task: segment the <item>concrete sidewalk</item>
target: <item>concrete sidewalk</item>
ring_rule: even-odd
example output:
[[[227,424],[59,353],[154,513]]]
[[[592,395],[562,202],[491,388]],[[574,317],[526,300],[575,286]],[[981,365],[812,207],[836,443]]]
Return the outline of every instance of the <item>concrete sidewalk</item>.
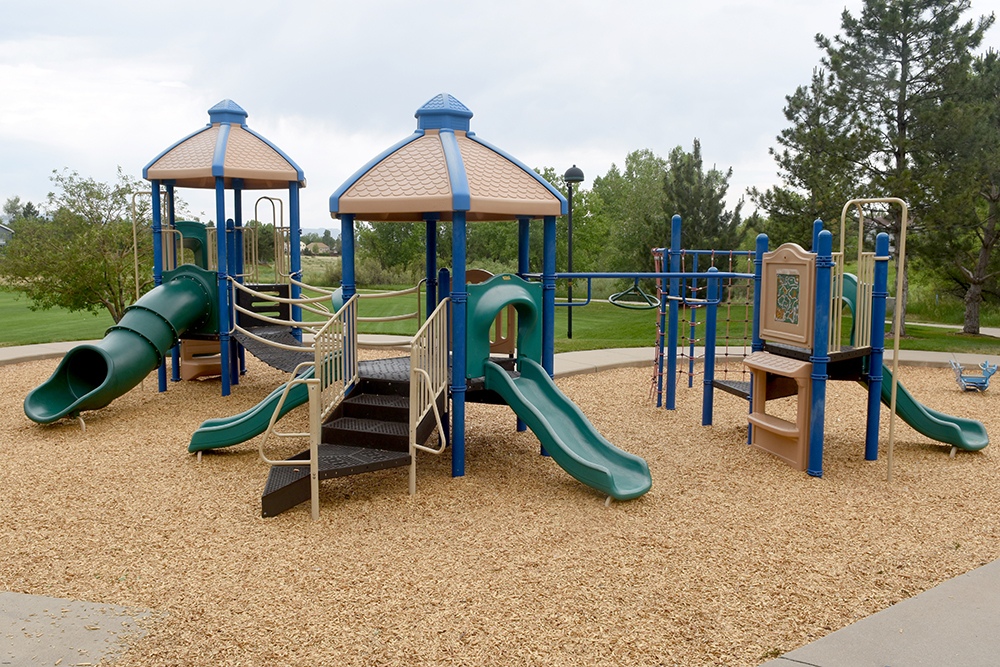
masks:
[[[932,589],[895,605],[765,664],[766,667],[990,667],[1000,664],[1000,559],[947,581]]]

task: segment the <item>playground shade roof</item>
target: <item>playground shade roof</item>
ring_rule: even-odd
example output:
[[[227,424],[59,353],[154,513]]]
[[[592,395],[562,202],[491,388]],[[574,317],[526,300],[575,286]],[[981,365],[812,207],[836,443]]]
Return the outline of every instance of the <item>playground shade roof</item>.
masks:
[[[242,179],[242,189],[284,189],[293,181],[305,186],[304,172],[276,146],[246,126],[247,112],[230,100],[224,100],[209,110],[210,121],[208,125],[176,143],[159,155],[144,168],[143,175],[147,180],[160,180],[180,187],[203,188],[214,188],[218,175],[223,177],[227,188],[232,188],[234,179]]]
[[[509,155],[476,137],[469,129],[469,120],[473,114],[459,100],[442,93],[417,110],[418,127],[416,132],[376,157],[345,182],[330,198],[331,215],[354,214],[359,220],[380,221],[422,221],[429,215],[450,221],[453,211],[465,211],[468,221],[510,220],[520,217],[556,216],[566,212],[566,201],[558,191],[533,171]]]

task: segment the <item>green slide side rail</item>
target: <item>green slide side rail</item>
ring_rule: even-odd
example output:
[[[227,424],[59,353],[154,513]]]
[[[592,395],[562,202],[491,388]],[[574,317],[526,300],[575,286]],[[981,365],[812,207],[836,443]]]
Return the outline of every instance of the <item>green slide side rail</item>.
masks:
[[[193,434],[187,450],[191,453],[235,445],[246,441],[264,432],[268,427],[273,413],[281,399],[286,384],[281,385],[255,406],[246,411],[230,417],[205,420]],[[307,384],[299,383],[292,386],[278,416],[278,420],[293,409],[308,401]],[[314,367],[310,367],[298,375],[296,379],[311,379],[314,375]]]
[[[484,366],[486,387],[498,393],[533,431],[556,463],[574,478],[588,486],[620,500],[637,498],[651,489],[651,477],[646,460],[616,448],[598,432],[575,404],[561,392],[541,366],[530,359],[519,358],[520,377],[514,378],[493,362],[487,361]]]
[[[989,445],[989,437],[983,424],[979,421],[945,414],[924,406],[912,396],[902,383],[897,383],[896,413],[910,426],[927,437],[967,451],[978,451]],[[891,385],[893,377],[889,368],[883,366],[883,379],[881,387],[881,401],[887,406],[891,406]]]
[[[83,344],[69,351],[49,379],[31,391],[24,400],[25,415],[37,423],[51,423],[65,416],[78,416],[82,411],[102,408],[137,385],[162,363],[165,353],[177,344],[181,335],[187,331],[211,329],[217,309],[217,274],[187,264],[164,275],[164,283],[146,294],[127,309],[119,323],[109,328],[103,340],[96,344]]]

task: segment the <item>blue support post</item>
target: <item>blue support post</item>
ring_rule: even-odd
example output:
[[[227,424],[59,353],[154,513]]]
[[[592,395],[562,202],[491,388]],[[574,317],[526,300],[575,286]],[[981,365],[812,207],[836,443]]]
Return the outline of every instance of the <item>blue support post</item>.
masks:
[[[883,379],[883,363],[885,336],[886,299],[888,295],[889,235],[881,232],[876,238],[875,251],[875,266],[872,299],[871,352],[868,366],[868,407],[866,429],[865,459],[869,461],[877,461],[879,428],[881,405],[881,390]]]
[[[545,216],[543,220],[543,263],[542,280],[543,284],[542,321],[542,366],[552,378],[554,374],[554,348],[555,280],[556,220],[555,216]]]
[[[162,241],[161,237],[162,225],[162,208],[159,194],[160,180],[151,180],[153,252],[153,270],[154,288],[162,285]],[[167,390],[166,366],[161,363],[158,369],[158,391],[163,392]],[[176,370],[177,364],[175,359],[174,367]]]
[[[426,290],[425,301],[427,318],[432,313],[437,303],[437,226],[440,218],[439,214],[425,214],[424,218],[425,222],[426,266]]]
[[[355,275],[355,227],[353,214],[341,214],[342,265],[342,278],[341,282],[343,299],[345,303],[356,294]]]
[[[518,273],[519,277],[524,278],[526,273],[530,272],[530,218],[524,217],[518,217]]]
[[[438,272],[437,280],[438,286],[437,296],[439,300],[438,303],[450,297],[451,278],[448,268],[441,268]],[[451,410],[448,410],[443,417],[443,426],[448,431],[446,434],[446,443],[452,442],[451,417]],[[448,321],[451,322],[453,315],[451,303],[446,308]],[[453,374],[451,349],[449,349],[448,361],[449,369]]]
[[[696,327],[696,322],[697,308],[692,307],[686,309],[691,318],[689,330],[689,337],[688,374],[689,388],[693,388]],[[684,279],[682,285],[682,289],[686,296],[689,294],[693,298],[697,298],[697,279],[691,279],[691,288],[689,293],[688,288],[688,280]],[[692,273],[698,273],[698,255],[694,254],[692,258]],[[706,298],[710,299],[713,297],[709,296]]]
[[[465,396],[467,387],[465,374],[466,362],[466,311],[468,295],[466,283],[466,216],[464,211],[453,211],[452,258],[453,256],[451,301],[453,309],[452,364],[452,477],[465,476]]]
[[[761,321],[760,314],[762,278],[763,255],[769,250],[769,240],[766,234],[759,234],[756,238],[756,242],[754,258],[754,289],[752,339],[752,352],[763,351],[763,344],[760,334],[760,325]]]
[[[168,201],[169,203],[167,216],[168,228],[172,230],[176,229],[176,218],[174,206],[174,186],[168,183],[166,187]],[[180,368],[180,345],[178,344],[171,349],[172,370],[171,371],[171,381],[176,382],[181,381]],[[176,237],[172,232],[170,236],[171,240],[170,254],[174,259],[174,265],[177,266],[177,258],[178,254],[177,249]]]
[[[227,272],[235,281],[237,275],[236,260],[237,251],[236,246],[235,222],[231,218],[226,221],[226,230],[225,241],[227,248],[228,263]],[[234,338],[230,338],[229,346],[230,354],[229,365],[231,385],[237,385],[239,380],[239,367],[238,354],[239,342]],[[230,323],[235,323],[235,290],[227,290],[233,298],[233,302],[229,304],[230,311],[228,316]]]
[[[517,273],[522,279],[526,279],[525,276],[530,270],[530,218],[526,217],[518,217],[518,262]],[[524,421],[518,417],[516,420],[516,432],[527,432],[527,426]]]
[[[664,361],[666,334],[666,314],[669,306],[668,293],[668,284],[666,278],[660,278],[659,282],[660,302],[658,312],[659,321],[658,326],[658,341],[657,339],[658,353],[657,384],[657,400],[656,407],[663,407],[663,383]],[[667,262],[661,260],[661,269],[665,271],[667,268]]]
[[[707,303],[704,367],[705,371],[703,401],[703,425],[712,425],[714,401],[714,378],[716,347],[717,308],[719,299],[720,287],[719,278],[709,278],[707,284]],[[708,269],[709,273],[718,272],[717,268],[713,266]]]
[[[244,284],[245,262],[243,215],[242,210],[243,179],[233,179],[234,197],[234,253],[235,279],[240,284]],[[235,340],[231,343],[235,349],[238,366],[238,373],[234,373],[234,383],[238,384],[240,375],[246,374],[245,350],[240,342]],[[233,322],[237,320],[234,302]]]
[[[217,249],[219,312],[219,325],[221,370],[221,396],[227,396],[231,394],[230,371],[230,330],[229,315],[231,308],[229,293],[227,266],[228,266],[225,206],[225,182],[223,176],[216,176],[215,181],[216,203]]]
[[[299,181],[290,181],[289,185],[290,259],[290,275],[297,280],[302,281],[302,273],[300,243],[301,238],[299,185]],[[292,321],[302,322],[302,315],[301,306],[293,305],[291,309]],[[301,297],[301,288],[293,283],[290,287],[290,298],[297,299]],[[292,334],[300,343],[302,339],[302,328],[293,327]]]
[[[668,337],[667,344],[668,348],[667,391],[667,402],[666,409],[675,410],[676,386],[676,355],[678,343],[678,298],[680,294],[680,280],[676,278],[669,278],[669,287],[668,324]],[[679,273],[681,269],[681,219],[680,215],[673,215],[671,223],[671,241],[669,253],[670,261],[670,273]]]
[[[826,383],[828,379],[827,368],[829,362],[828,347],[830,320],[831,272],[833,266],[832,251],[832,235],[827,231],[822,231],[818,236],[816,264],[815,312],[813,350],[810,359],[812,366],[812,393],[809,444],[809,459],[807,473],[812,476],[822,477],[823,449]]]
[[[822,219],[818,219],[813,222],[813,233],[812,246],[811,251],[815,253],[818,252],[818,239],[820,234],[823,230],[824,226]]]
[[[763,351],[763,342],[760,336],[762,285],[762,277],[763,255],[769,250],[769,240],[766,234],[759,234],[756,239],[754,258],[754,291],[752,337],[751,352]],[[748,433],[747,444],[752,444],[752,436],[753,425],[748,423]],[[750,407],[751,413],[753,406],[753,380],[750,384]]]

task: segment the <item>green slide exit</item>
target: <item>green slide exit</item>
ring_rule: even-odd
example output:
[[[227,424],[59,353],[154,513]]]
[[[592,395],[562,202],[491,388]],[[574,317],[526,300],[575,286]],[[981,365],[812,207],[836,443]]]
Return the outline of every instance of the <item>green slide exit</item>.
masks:
[[[149,292],[128,308],[119,323],[109,328],[103,340],[96,344],[83,344],[69,351],[49,379],[31,391],[24,400],[24,413],[35,422],[47,424],[66,416],[77,416],[82,411],[102,408],[134,387],[161,364],[165,353],[177,344],[179,337],[187,331],[214,327],[218,301],[216,273],[203,270],[193,265],[186,265],[164,274],[163,283]]]
[[[971,451],[981,450],[989,444],[989,438],[984,425],[979,421],[945,414],[924,406],[899,382],[897,388],[896,413],[909,425],[922,434],[932,439],[949,444],[960,449]],[[881,400],[887,406],[891,407],[891,385],[893,377],[889,368],[883,366],[883,379],[881,387]]]
[[[989,444],[989,438],[984,425],[979,421],[948,415],[934,410],[925,406],[915,399],[902,383],[898,381],[897,389],[896,413],[910,426],[927,437],[969,451],[981,450]],[[858,287],[856,275],[844,273],[843,299],[852,313],[851,345],[855,343],[855,318]],[[881,386],[881,402],[891,409],[891,387],[893,376],[889,368],[883,365],[883,378]],[[866,387],[867,382],[861,381]]]
[[[647,463],[644,459],[620,450],[603,437],[591,424],[576,405],[561,392],[541,366],[530,359],[521,357],[519,361],[520,377],[513,378],[501,367],[487,360],[484,367],[486,388],[498,393],[533,431],[556,463],[580,482],[620,500],[639,497],[651,489],[651,478]]]
[[[259,403],[248,410],[233,416],[206,420],[193,434],[187,450],[191,453],[230,446],[244,442],[264,432],[269,425],[272,415],[277,407],[287,383],[281,385]],[[308,400],[308,392],[306,384],[298,383],[291,387],[279,414],[278,419]],[[312,379],[315,369],[311,366],[298,375],[296,379]]]

